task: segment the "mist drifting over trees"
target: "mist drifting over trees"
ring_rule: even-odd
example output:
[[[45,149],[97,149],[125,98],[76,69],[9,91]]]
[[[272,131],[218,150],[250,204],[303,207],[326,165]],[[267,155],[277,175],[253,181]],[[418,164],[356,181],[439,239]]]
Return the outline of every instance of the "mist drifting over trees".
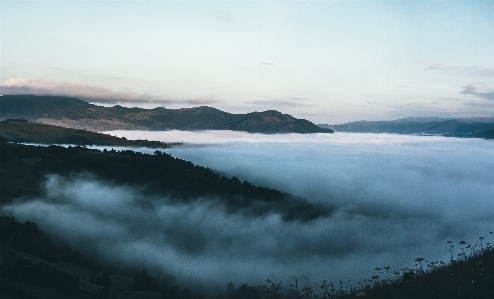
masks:
[[[72,244],[117,262],[145,265],[150,269],[172,274],[193,286],[217,284],[223,289],[225,281],[256,284],[268,278],[287,281],[290,277],[306,275],[309,281],[351,279],[355,281],[373,275],[373,268],[387,266],[397,269],[410,265],[420,256],[430,260],[448,260],[448,240],[475,240],[492,230],[494,207],[490,200],[494,195],[494,155],[491,142],[478,139],[456,139],[436,137],[361,134],[263,135],[213,131],[196,133],[171,131],[166,133],[150,132],[151,136],[139,137],[175,143],[177,138],[185,138],[185,145],[164,150],[172,155],[212,169],[228,177],[234,176],[260,186],[268,186],[300,197],[331,212],[310,221],[284,217],[279,211],[256,215],[232,209],[206,197],[187,202],[178,203],[167,197],[152,196],[135,187],[119,185],[90,176],[49,176],[46,182],[46,196],[25,203],[9,205],[3,209],[21,219],[32,219]],[[127,138],[132,139],[133,132],[127,132]]]

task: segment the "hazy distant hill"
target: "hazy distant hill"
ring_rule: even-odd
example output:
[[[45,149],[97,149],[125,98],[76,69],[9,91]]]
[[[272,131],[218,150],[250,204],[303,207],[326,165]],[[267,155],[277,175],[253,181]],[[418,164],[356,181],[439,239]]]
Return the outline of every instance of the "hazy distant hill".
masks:
[[[107,107],[97,106],[75,98],[66,97],[19,95],[5,95],[0,98],[0,119],[22,118],[31,121],[93,131],[100,131],[122,129],[167,130],[175,129],[180,130],[231,130],[264,133],[333,133],[331,129],[322,128],[306,120],[300,119],[272,110],[261,112],[254,112],[246,114],[233,114],[221,111],[217,109],[205,106],[192,108],[175,109],[157,108],[153,109],[127,108],[121,106]]]
[[[477,134],[489,130],[494,129],[494,118],[479,118],[457,119],[425,118],[406,118],[390,121],[360,121],[352,122],[336,125],[318,125],[324,128],[329,128],[339,132],[381,133],[410,134],[440,134],[457,135],[463,137],[476,137],[469,134]]]

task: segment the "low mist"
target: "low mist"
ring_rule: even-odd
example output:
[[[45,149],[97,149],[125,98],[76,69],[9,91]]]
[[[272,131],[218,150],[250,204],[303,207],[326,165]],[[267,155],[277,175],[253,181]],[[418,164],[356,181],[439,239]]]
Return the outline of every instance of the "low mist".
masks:
[[[489,235],[494,228],[494,143],[487,140],[377,134],[294,134],[266,135],[224,131],[186,132],[178,131],[156,132],[130,131],[114,131],[109,133],[121,137],[185,143],[163,151],[172,155],[258,185],[275,188],[332,209],[331,215],[308,222],[287,221],[275,213],[257,217],[229,212],[209,198],[199,198],[191,204],[179,204],[165,197],[144,196],[138,189],[112,185],[87,174],[71,177],[49,176],[46,182],[47,197],[5,206],[3,210],[19,219],[34,221],[44,230],[87,253],[93,254],[113,262],[148,269],[157,273],[174,275],[179,283],[200,289],[206,285],[215,285],[222,291],[230,280],[238,287],[241,283],[260,284],[267,278],[286,281],[295,274],[301,280],[305,274],[311,282],[351,280],[353,285],[375,274],[374,268],[388,266],[393,270],[413,266],[416,258],[421,257],[428,261],[450,260],[447,241],[459,242],[463,240],[474,245],[481,236],[486,237],[484,243],[493,241]],[[139,149],[150,153],[155,150]]]

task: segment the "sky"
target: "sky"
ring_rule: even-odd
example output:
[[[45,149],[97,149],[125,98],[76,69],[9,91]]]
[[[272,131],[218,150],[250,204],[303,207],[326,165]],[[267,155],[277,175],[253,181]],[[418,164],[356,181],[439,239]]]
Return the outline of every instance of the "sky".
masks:
[[[494,242],[494,201],[494,154],[491,141],[482,139],[382,134],[284,134],[268,135],[226,131],[188,132],[176,131],[156,132],[114,131],[110,134],[171,142],[184,138],[184,145],[162,150],[174,156],[257,185],[275,188],[331,210],[330,214],[308,221],[284,217],[275,208],[261,214],[228,208],[220,198],[202,197],[181,204],[167,196],[144,194],[139,187],[118,185],[89,174],[81,173],[64,176],[48,176],[45,183],[46,193],[41,197],[14,201],[0,208],[0,212],[15,216],[18,221],[31,220],[52,237],[75,247],[85,254],[98,256],[117,264],[146,270],[154,275],[161,273],[175,276],[181,288],[188,286],[198,290],[213,286],[224,292],[227,283],[257,285],[269,278],[283,283],[286,288],[297,276],[300,287],[315,282],[314,290],[318,292],[322,280],[335,283],[350,280],[353,286],[374,275],[384,278],[387,274],[373,269],[390,266],[390,273],[409,267],[415,268],[415,259],[421,257],[426,261],[448,261],[462,251],[461,240],[479,250],[480,237],[485,237],[483,245]],[[139,149],[152,154],[157,149]],[[450,254],[448,240],[455,246]],[[299,213],[298,207],[286,207]]]
[[[120,104],[124,106],[150,108],[154,107],[179,108],[207,105],[232,113],[243,113],[273,109],[318,123],[334,124],[360,120],[383,120],[422,116],[455,117],[494,116],[494,104],[494,1],[175,1],[16,1],[0,0],[0,94],[68,95],[107,105]]]

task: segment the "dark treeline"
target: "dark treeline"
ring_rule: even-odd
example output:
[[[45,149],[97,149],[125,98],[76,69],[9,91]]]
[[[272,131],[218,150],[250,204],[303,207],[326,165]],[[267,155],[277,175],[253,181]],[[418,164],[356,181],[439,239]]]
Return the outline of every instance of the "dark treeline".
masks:
[[[37,297],[29,294],[20,283],[26,283],[52,287],[63,290],[72,292],[78,290],[79,284],[79,278],[56,267],[53,263],[66,262],[95,270],[99,269],[99,265],[95,264],[76,250],[71,248],[67,245],[55,246],[51,239],[41,231],[35,223],[28,221],[24,223],[19,223],[14,217],[0,216],[0,240],[1,248],[5,253],[0,263],[0,291],[8,298],[7,294],[12,294],[23,295],[27,297]],[[35,257],[42,261],[34,261],[29,256]],[[29,257],[24,257],[22,253],[27,253]]]
[[[65,244],[56,246],[48,236],[44,232],[40,230],[36,224],[28,220],[24,223],[18,222],[14,217],[0,216],[0,241],[5,250],[13,250],[25,252],[40,258],[45,261],[52,262],[64,261],[73,264],[89,268],[96,271],[101,270],[101,265],[93,262],[89,259],[85,257],[78,251]]]
[[[4,203],[17,197],[43,194],[42,182],[47,174],[54,174],[69,177],[83,173],[92,173],[97,179],[112,183],[137,187],[150,195],[155,194],[166,196],[171,200],[182,202],[188,202],[201,198],[220,201],[226,208],[228,212],[238,212],[258,216],[274,213],[279,213],[286,221],[308,221],[329,215],[332,210],[273,189],[255,186],[246,181],[241,182],[237,177],[228,178],[220,175],[207,168],[201,167],[156,150],[154,155],[140,153],[129,150],[121,151],[110,150],[98,151],[81,146],[65,148],[58,146],[42,147],[0,142],[0,199]]]
[[[20,223],[13,217],[0,215],[0,230],[1,252],[5,252],[0,262],[0,293],[2,298],[44,298],[43,292],[51,299],[56,293],[69,297],[84,297],[90,293],[88,298],[111,298],[110,293],[115,297],[125,293],[125,298],[140,298],[142,293],[155,295],[151,298],[176,299],[204,299],[204,296],[196,294],[188,287],[179,287],[175,281],[175,277],[168,275],[158,278],[148,274],[145,269],[135,272],[131,284],[118,288],[113,285],[111,273],[119,272],[119,265],[107,265],[103,266],[98,261],[89,258],[67,245],[55,245],[51,240],[35,223],[28,221]],[[243,285],[237,291],[230,282],[226,295],[227,299],[248,299],[253,297],[238,296],[237,294],[255,294],[255,288]],[[66,263],[75,265],[89,270],[92,274],[88,277],[79,277],[59,268]],[[132,272],[127,271],[119,274],[130,277]],[[222,293],[217,299],[225,299]]]
[[[38,256],[47,261],[55,261],[57,258],[57,250],[52,242],[38,227],[35,223],[28,221],[24,224],[17,222],[14,218],[8,217],[0,217],[0,240],[2,245],[9,249],[14,249],[29,253]]]
[[[69,290],[78,290],[79,279],[75,276],[61,270],[57,269],[49,264],[44,262],[34,263],[28,259],[22,257],[10,251],[4,256],[0,266],[0,277],[5,278],[11,281],[21,281],[46,285]]]

